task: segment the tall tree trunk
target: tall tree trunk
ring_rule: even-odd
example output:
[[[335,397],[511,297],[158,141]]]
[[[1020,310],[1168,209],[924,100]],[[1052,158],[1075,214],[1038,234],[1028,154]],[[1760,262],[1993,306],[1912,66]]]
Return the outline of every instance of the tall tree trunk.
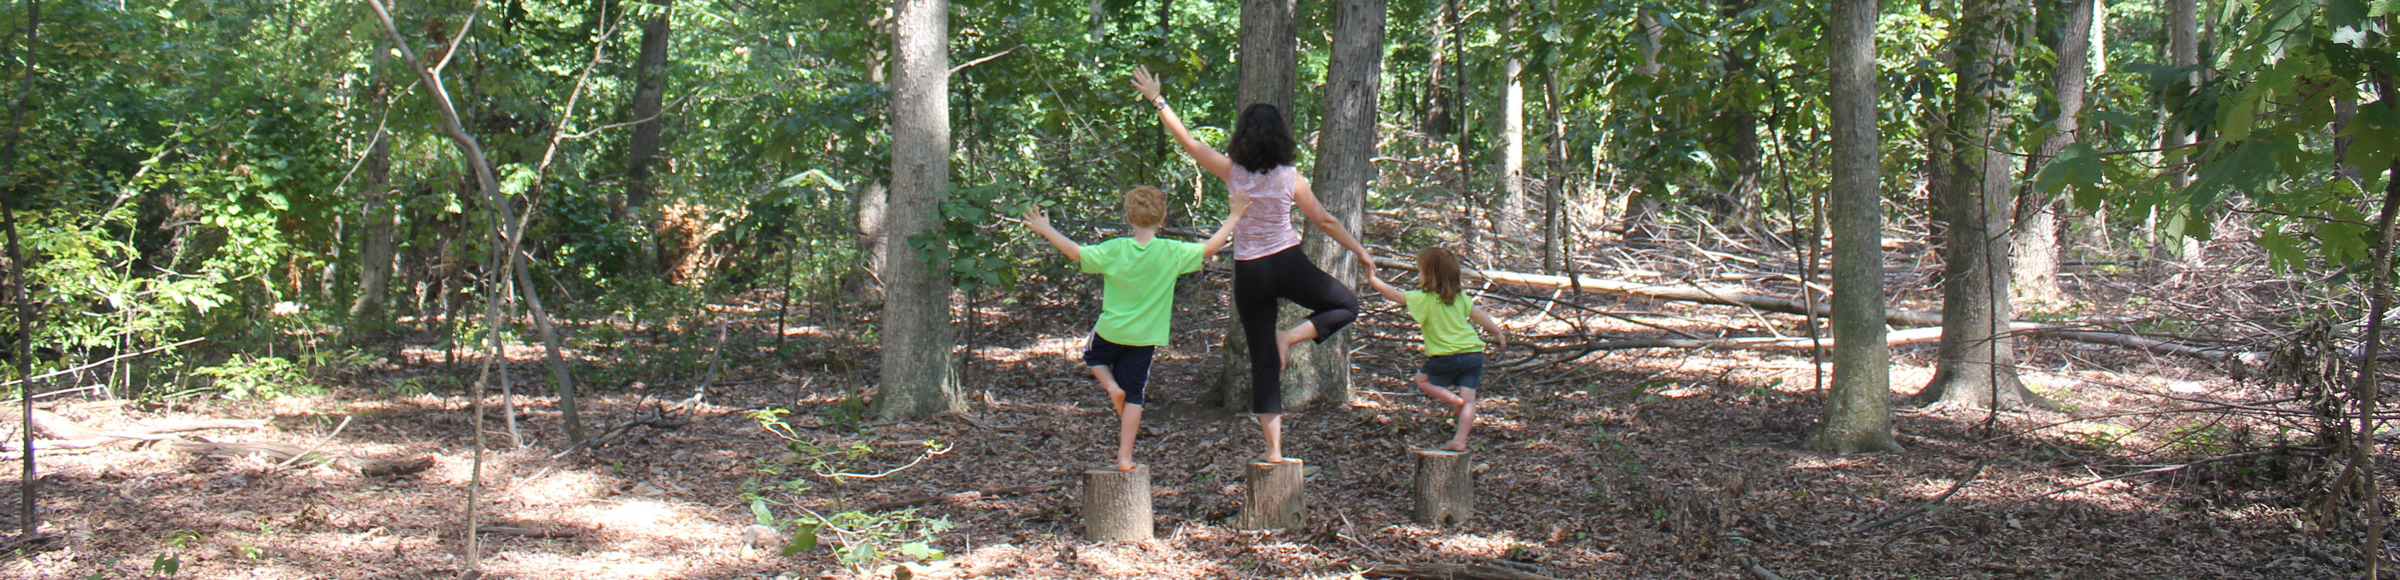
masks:
[[[2040,16],[2056,62],[2053,72],[2053,91],[2047,99],[2056,116],[2052,123],[2053,131],[2028,159],[2015,213],[2014,244],[2017,250],[2013,276],[2019,298],[2048,305],[2065,299],[2058,282],[2058,199],[2034,186],[2033,178],[2042,166],[2078,139],[2080,112],[2084,105],[2087,82],[2089,38],[2095,0],[2050,0]]]
[[[1713,101],[1719,105],[1716,117],[1717,138],[1727,163],[1720,166],[1719,191],[1723,206],[1723,225],[1752,231],[1762,226],[1761,181],[1763,166],[1757,116],[1753,110],[1756,100],[1748,94],[1751,63],[1747,53],[1754,48],[1744,36],[1728,42],[1720,57],[1723,73],[1719,82],[1719,91],[1732,93],[1730,98],[1721,94]],[[1744,11],[1754,5],[1754,0],[1719,0],[1719,21],[1729,25]]]
[[[625,201],[612,217],[621,220],[630,215],[639,215],[655,194],[653,180],[665,122],[659,118],[662,113],[669,45],[671,0],[647,0],[657,12],[642,23],[642,37],[635,67],[635,87],[632,106],[634,119],[641,122],[631,127],[628,143]],[[671,243],[654,226],[650,242],[659,246],[641,258],[657,272],[674,267],[663,258],[673,253],[666,245]]]
[[[1447,0],[1446,7],[1449,23],[1451,62],[1454,68],[1448,93],[1454,119],[1449,127],[1451,131],[1450,166],[1455,172],[1451,182],[1457,211],[1452,219],[1454,231],[1460,232],[1462,251],[1472,258],[1479,259],[1485,238],[1483,225],[1476,222],[1479,205],[1470,194],[1471,181],[1468,165],[1468,153],[1471,140],[1472,108],[1465,105],[1468,84],[1464,37],[1467,27],[1461,0]]]
[[[1827,15],[1833,158],[1830,194],[1832,204],[1834,377],[1820,421],[1805,443],[1809,448],[1841,454],[1900,450],[1893,436],[1889,407],[1889,348],[1884,340],[1880,192],[1874,28],[1877,14],[1877,0],[1831,0]]]
[[[2168,37],[2167,49],[2168,65],[2178,67],[2196,66],[2198,62],[2197,51],[2198,18],[2196,0],[2167,0],[2166,26]],[[2198,259],[2196,254],[2184,250],[2197,250],[2196,244],[2187,244],[2180,225],[2185,219],[2198,219],[2191,215],[2159,215],[2160,208],[2153,208],[2145,228],[2145,238],[2155,255],[2168,258]],[[2169,151],[2187,146],[2192,142],[2190,127],[2174,118],[2169,107],[2161,110],[2161,128],[2160,147]],[[2177,102],[2189,97],[2200,83],[2200,73],[2194,71],[2167,87],[2168,95],[2162,95],[2162,102]],[[2168,172],[2170,186],[2180,189],[2189,185],[2189,172],[2171,166]],[[2162,233],[2167,239],[2159,239]]]
[[[398,217],[389,202],[390,188],[390,136],[382,126],[374,128],[368,153],[363,162],[361,192],[365,198],[362,222],[365,227],[361,241],[359,290],[348,312],[354,323],[380,324],[385,322],[389,282],[393,271],[395,237],[394,227]],[[370,74],[374,77],[370,84],[368,103],[388,113],[390,109],[390,83],[384,77],[390,65],[387,51],[380,48],[383,44],[378,42]]]
[[[895,53],[890,113],[892,130],[892,185],[885,228],[888,240],[904,240],[940,226],[939,208],[950,180],[949,65],[947,0],[896,0]],[[953,350],[957,335],[952,323],[953,286],[947,261],[904,243],[886,243],[885,304],[882,319],[881,381],[871,411],[884,419],[918,418],[966,409],[959,392]]]
[[[1568,172],[1565,126],[1562,110],[1559,73],[1561,66],[1558,57],[1554,52],[1546,63],[1544,93],[1547,119],[1550,131],[1548,139],[1548,169],[1544,185],[1542,232],[1543,265],[1546,272],[1555,275],[1563,273],[1564,256],[1571,250],[1562,235],[1562,218],[1565,178]],[[1558,15],[1557,0],[1551,0],[1551,14]]]
[[[1296,37],[1295,0],[1242,0],[1237,108],[1263,103],[1276,106],[1299,137],[1298,118],[1295,111],[1298,46]],[[1251,387],[1249,359],[1250,345],[1239,339],[1243,331],[1239,316],[1228,303],[1228,325],[1224,364],[1211,398],[1222,397],[1221,403],[1228,409],[1249,409]],[[1307,394],[1314,392],[1317,345],[1305,343],[1293,346],[1287,353],[1286,371],[1282,380],[1285,409],[1295,411],[1305,409]],[[1279,328],[1295,324],[1303,316],[1298,307],[1286,303],[1278,318]],[[1311,256],[1321,261],[1327,257],[1320,251]]]
[[[1622,222],[1625,239],[1630,242],[1647,243],[1658,239],[1662,205],[1659,198],[1665,195],[1663,184],[1646,172],[1637,170],[1631,178],[1633,190],[1626,201]],[[1636,12],[1635,27],[1641,39],[1638,49],[1641,60],[1636,73],[1649,78],[1654,84],[1663,67],[1659,60],[1665,29],[1650,13],[1647,7]]]
[[[1373,162],[1378,138],[1379,94],[1389,0],[1334,0],[1334,27],[1323,98],[1325,114],[1312,181],[1322,206],[1352,232],[1363,232],[1366,191],[1377,179],[1377,168]],[[1314,346],[1309,369],[1314,379],[1300,385],[1308,390],[1304,393],[1287,393],[1286,400],[1298,399],[1303,405],[1321,402],[1337,408],[1351,397],[1350,332],[1345,330]],[[1320,231],[1312,230],[1306,238],[1307,252],[1341,283],[1355,287],[1359,279],[1359,265],[1344,248]]]
[[[39,523],[37,504],[39,485],[33,424],[33,398],[37,387],[32,380],[32,344],[31,327],[39,310],[30,297],[25,273],[30,263],[25,260],[14,210],[22,201],[18,196],[23,189],[15,179],[26,114],[34,92],[37,71],[34,65],[38,46],[40,0],[26,0],[25,47],[20,59],[24,64],[17,97],[11,108],[8,132],[0,146],[0,185],[0,226],[5,228],[6,255],[9,265],[8,298],[15,311],[16,324],[9,331],[13,339],[6,355],[12,363],[18,379],[25,382],[19,388],[20,431],[22,436],[20,485],[19,540],[30,541],[38,537]]]
[[[1974,0],[1961,7],[1956,102],[1950,125],[1959,139],[1952,154],[1955,183],[1946,196],[1950,222],[1944,250],[1944,320],[1935,376],[1912,402],[2008,407],[2045,403],[2018,380],[2008,327],[2012,314],[2009,278],[2013,241],[2008,232],[2014,208],[2006,133],[2010,77],[2018,35],[2022,35],[2021,0]]]
[[[1508,50],[1503,62],[1503,93],[1501,101],[1501,147],[1498,174],[1503,189],[1495,228],[1512,242],[1523,240],[1527,234],[1528,214],[1523,172],[1524,158],[1524,93],[1522,80],[1523,62],[1517,48],[1523,45],[1523,33],[1519,25],[1522,9],[1522,0],[1506,0],[1504,22],[1500,33]]]
[[[1454,25],[1455,4],[1457,0],[1450,0],[1441,7],[1428,11],[1433,22],[1428,35],[1431,48],[1427,68],[1426,80],[1422,93],[1425,97],[1424,116],[1419,127],[1429,140],[1438,139],[1451,132],[1453,99],[1449,91],[1448,58],[1449,45],[1448,37]]]

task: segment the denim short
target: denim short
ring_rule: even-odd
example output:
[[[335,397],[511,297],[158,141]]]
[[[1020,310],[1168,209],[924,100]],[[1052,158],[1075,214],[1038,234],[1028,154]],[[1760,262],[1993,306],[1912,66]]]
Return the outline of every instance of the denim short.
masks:
[[[1484,352],[1468,352],[1455,354],[1430,357],[1420,370],[1434,386],[1473,389],[1479,388],[1483,374],[1484,362]]]

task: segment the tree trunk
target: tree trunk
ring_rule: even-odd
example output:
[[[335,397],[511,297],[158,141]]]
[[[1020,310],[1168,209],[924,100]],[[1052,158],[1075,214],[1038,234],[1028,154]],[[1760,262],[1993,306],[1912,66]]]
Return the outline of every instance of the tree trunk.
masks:
[[[895,52],[891,112],[893,167],[885,239],[901,242],[885,244],[886,261],[880,384],[872,405],[874,415],[886,419],[918,418],[966,409],[958,390],[953,350],[956,332],[951,319],[953,286],[947,261],[937,254],[920,251],[904,241],[940,225],[939,209],[950,179],[950,134],[948,100],[948,0],[896,0]]]
[[[2045,403],[2018,380],[2013,353],[2013,337],[2005,331],[2012,316],[2009,277],[2014,242],[2008,232],[2014,207],[2006,127],[2009,117],[2008,67],[2013,66],[2016,34],[2021,28],[2019,0],[1977,0],[1961,7],[1956,106],[1950,124],[1958,138],[1950,166],[1956,181],[1945,197],[1950,223],[1944,249],[1944,334],[1938,347],[1936,375],[1911,402],[2010,407]]]
[[[656,12],[642,23],[642,37],[635,67],[635,89],[633,93],[632,112],[634,120],[648,120],[632,126],[629,136],[625,196],[623,206],[613,218],[622,219],[630,214],[638,215],[642,207],[648,204],[655,191],[652,179],[663,132],[664,121],[653,119],[662,113],[670,33],[670,0],[647,0]],[[653,257],[646,257],[662,268],[670,266]]]
[[[1720,94],[1714,100],[1719,106],[1716,117],[1717,140],[1727,163],[1720,165],[1719,193],[1722,199],[1721,226],[1753,231],[1762,225],[1761,176],[1763,165],[1757,115],[1752,110],[1755,100],[1743,92],[1747,84],[1741,81],[1751,75],[1751,62],[1745,53],[1754,48],[1743,42],[1728,42],[1720,56],[1723,73],[1719,83]],[[1728,24],[1754,4],[1754,0],[1719,0],[1719,21]]]
[[[1274,105],[1291,125],[1297,139],[1301,134],[1295,109],[1298,47],[1294,17],[1295,0],[1242,0],[1237,109],[1260,103]],[[1239,339],[1243,334],[1242,323],[1229,302],[1224,366],[1209,398],[1218,398],[1227,409],[1248,410],[1251,388],[1249,359],[1250,345]],[[1285,411],[1297,411],[1306,408],[1306,394],[1314,392],[1317,345],[1304,343],[1289,350],[1283,381]],[[1278,328],[1289,327],[1303,317],[1298,307],[1286,304],[1279,311]],[[1323,261],[1328,257],[1310,245],[1313,258]]]
[[[1418,524],[1433,526],[1463,524],[1472,517],[1475,503],[1475,495],[1472,453],[1422,449],[1413,451],[1416,461],[1416,469],[1412,486],[1412,521]]]
[[[1454,25],[1455,0],[1451,0],[1441,8],[1429,10],[1433,22],[1429,32],[1430,52],[1423,91],[1426,101],[1423,106],[1424,114],[1420,128],[1429,140],[1436,139],[1451,132],[1453,98],[1449,91],[1448,60],[1448,35]]]
[[[1832,0],[1827,16],[1833,149],[1831,191],[1833,251],[1832,331],[1836,339],[1833,382],[1818,425],[1804,442],[1809,448],[1841,454],[1899,450],[1892,434],[1889,407],[1889,348],[1882,339],[1884,306],[1878,154],[1875,23],[1878,11],[1876,0]]]
[[[2169,67],[2197,66],[2197,38],[2198,20],[2196,0],[2166,0],[2167,59]],[[2145,223],[2144,238],[2153,255],[2163,258],[2197,259],[2196,255],[2185,252],[2181,223],[2193,216],[2176,214],[2161,214],[2165,207],[2153,207]],[[2194,71],[2176,82],[2168,84],[2161,101],[2168,106],[2161,110],[2160,148],[2171,152],[2191,144],[2192,136],[2188,125],[2176,119],[2172,113],[2175,103],[2190,97],[2201,80],[2198,72]],[[2187,187],[2190,173],[2180,168],[2181,160],[2167,169],[2168,184],[2177,189]]]
[[[1562,274],[1566,254],[1572,251],[1562,233],[1562,218],[1565,178],[1568,172],[1565,124],[1562,112],[1559,73],[1562,66],[1554,53],[1546,68],[1544,92],[1546,111],[1550,132],[1548,139],[1548,168],[1543,191],[1542,250],[1544,272],[1555,275]],[[1552,14],[1557,14],[1556,0],[1552,0]]]
[[[881,180],[869,182],[860,188],[856,199],[855,226],[859,233],[853,244],[858,254],[846,293],[851,297],[869,301],[879,295],[885,270],[886,248],[888,242],[884,231],[888,209],[888,190]]]
[[[1147,540],[1154,536],[1153,501],[1148,465],[1136,465],[1132,471],[1119,471],[1111,467],[1084,471],[1085,482],[1081,502],[1085,524],[1084,541],[1091,542]]]
[[[389,202],[390,186],[390,136],[380,125],[374,131],[368,153],[361,168],[363,173],[361,191],[365,199],[362,221],[365,227],[361,241],[359,290],[348,312],[353,321],[373,325],[385,322],[388,287],[393,268],[395,239],[394,230],[397,215]],[[389,67],[387,52],[379,48],[375,53],[370,74],[374,76],[367,101],[377,108],[390,111],[390,85],[382,76]]]
[[[1389,0],[1334,0],[1334,30],[1323,97],[1324,117],[1311,184],[1323,207],[1355,235],[1364,231],[1364,205],[1368,188],[1378,180],[1378,169],[1373,162],[1378,140],[1379,94]],[[1312,376],[1287,388],[1286,400],[1300,403],[1299,409],[1321,402],[1335,409],[1344,408],[1351,395],[1350,331],[1344,330],[1318,344],[1310,345],[1310,360],[1296,368]],[[1312,229],[1304,240],[1309,253],[1325,271],[1347,286],[1355,287],[1361,278],[1359,264],[1349,252],[1320,231]]]
[[[1528,214],[1523,172],[1524,158],[1524,93],[1522,80],[1523,58],[1511,47],[1503,60],[1503,92],[1501,101],[1500,156],[1498,171],[1502,193],[1495,229],[1508,239],[1523,240],[1527,234]],[[1524,34],[1519,26],[1522,0],[1506,0],[1504,23],[1500,34],[1502,38],[1515,39]],[[1504,41],[1503,46],[1520,46],[1522,42]]]
[[[2094,6],[2099,0],[2052,0],[2040,17],[2046,22],[2051,49],[2056,56],[2051,101],[2056,116],[2052,123],[2054,133],[2045,139],[2026,163],[2025,176],[2015,211],[2015,226],[2012,231],[2018,253],[2014,262],[2014,278],[2019,298],[2047,305],[2065,299],[2058,282],[2058,202],[2053,195],[2034,186],[2034,178],[2041,166],[2078,139],[2080,112],[2084,104],[2087,81],[2089,37]]]

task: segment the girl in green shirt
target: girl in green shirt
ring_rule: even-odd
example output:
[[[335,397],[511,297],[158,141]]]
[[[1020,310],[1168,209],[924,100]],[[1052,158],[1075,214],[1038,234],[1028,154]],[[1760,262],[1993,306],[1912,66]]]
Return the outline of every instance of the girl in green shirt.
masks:
[[[1405,306],[1412,318],[1419,322],[1428,359],[1412,380],[1424,393],[1453,408],[1458,417],[1455,436],[1440,449],[1453,452],[1464,451],[1475,420],[1477,393],[1483,374],[1485,344],[1474,327],[1491,332],[1499,349],[1507,348],[1507,334],[1489,314],[1473,304],[1473,298],[1462,293],[1460,265],[1455,255],[1440,247],[1426,247],[1416,256],[1422,290],[1402,292],[1370,272],[1368,280],[1383,297]]]

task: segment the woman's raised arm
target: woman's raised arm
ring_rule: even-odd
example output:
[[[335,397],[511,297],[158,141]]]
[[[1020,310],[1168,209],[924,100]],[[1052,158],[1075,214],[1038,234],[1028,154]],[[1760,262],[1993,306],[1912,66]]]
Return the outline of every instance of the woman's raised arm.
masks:
[[[1158,79],[1143,66],[1134,69],[1132,85],[1155,107],[1163,125],[1166,129],[1196,163],[1222,180],[1230,179],[1231,161],[1224,154],[1199,142],[1189,134],[1188,130],[1164,100]]]

